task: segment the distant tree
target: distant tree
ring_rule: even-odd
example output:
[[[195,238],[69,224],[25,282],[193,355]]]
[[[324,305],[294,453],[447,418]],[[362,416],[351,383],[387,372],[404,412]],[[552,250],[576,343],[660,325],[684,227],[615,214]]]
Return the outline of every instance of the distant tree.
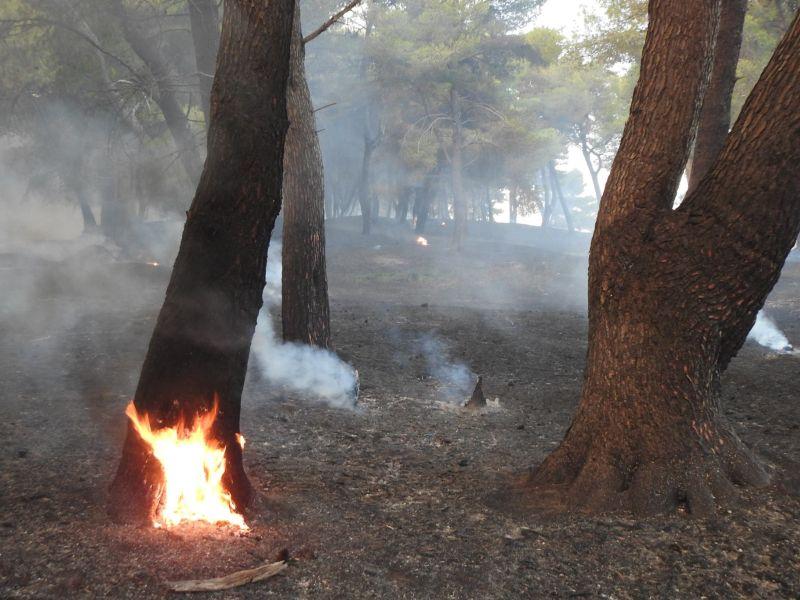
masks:
[[[212,90],[207,160],[186,223],[166,295],[144,362],[134,400],[138,413],[147,413],[158,426],[174,426],[183,416],[188,422],[219,399],[219,412],[213,433],[226,449],[225,484],[239,510],[246,508],[253,493],[242,464],[242,451],[234,436],[239,430],[240,404],[251,342],[262,301],[266,262],[266,250],[280,206],[285,135],[287,130],[286,99],[294,0],[225,0],[218,66]],[[153,510],[162,476],[159,465],[130,424],[120,463],[111,490],[109,510],[120,520],[146,521]]]
[[[715,164],[677,209],[672,208],[680,177],[689,154],[702,99],[711,69],[720,2],[713,0],[689,3],[672,0],[651,0],[648,31],[628,122],[601,203],[592,242],[589,270],[589,348],[581,402],[562,443],[531,475],[530,483],[540,495],[549,489],[570,508],[596,511],[626,509],[645,514],[664,512],[683,504],[694,514],[703,516],[734,495],[735,485],[762,485],[769,480],[765,469],[737,436],[720,409],[720,376],[743,344],[800,231],[800,94],[800,13],[793,22],[745,104]]]

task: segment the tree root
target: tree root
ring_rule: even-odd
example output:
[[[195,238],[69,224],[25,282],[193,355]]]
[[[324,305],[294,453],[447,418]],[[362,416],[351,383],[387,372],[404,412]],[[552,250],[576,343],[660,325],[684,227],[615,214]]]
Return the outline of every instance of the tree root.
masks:
[[[698,445],[677,447],[671,455],[659,449],[658,456],[631,456],[616,450],[590,445],[579,454],[567,440],[537,468],[530,475],[524,486],[529,499],[539,498],[550,507],[555,506],[562,510],[590,513],[631,512],[637,515],[646,516],[669,513],[682,508],[694,517],[700,518],[712,515],[718,507],[733,504],[740,495],[736,487],[745,486],[761,487],[769,482],[769,476],[762,465],[731,433],[712,452]]]

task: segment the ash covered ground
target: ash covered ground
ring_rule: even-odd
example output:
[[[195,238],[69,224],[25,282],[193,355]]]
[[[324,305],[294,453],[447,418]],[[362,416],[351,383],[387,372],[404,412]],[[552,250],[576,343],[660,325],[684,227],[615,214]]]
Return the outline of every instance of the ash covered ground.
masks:
[[[91,246],[53,258],[52,253],[10,252],[0,255],[0,386],[0,596],[16,598],[110,597],[157,598],[168,596],[163,581],[218,576],[290,554],[291,567],[273,579],[216,595],[221,598],[291,597],[338,598],[647,598],[800,597],[800,406],[797,356],[770,352],[749,341],[724,377],[724,407],[740,434],[775,469],[774,484],[767,490],[743,493],[743,504],[700,522],[683,513],[660,518],[562,516],[525,510],[512,501],[515,478],[539,461],[560,441],[579,396],[585,351],[585,238],[505,226],[505,242],[493,241],[478,227],[461,255],[449,250],[447,235],[429,235],[430,246],[417,246],[411,233],[385,227],[367,239],[356,234],[357,222],[345,222],[329,228],[329,276],[336,352],[360,371],[361,395],[358,411],[336,408],[270,384],[252,364],[244,396],[242,431],[248,440],[244,462],[261,498],[249,517],[251,531],[244,536],[210,526],[164,530],[115,525],[106,518],[105,503],[124,435],[124,409],[131,396],[169,274],[168,269],[145,264],[146,257],[127,261]],[[789,262],[766,308],[791,340],[800,340],[800,267]],[[445,381],[442,372],[483,376],[484,392],[496,404],[478,413],[457,409],[456,400],[465,400],[459,380]]]

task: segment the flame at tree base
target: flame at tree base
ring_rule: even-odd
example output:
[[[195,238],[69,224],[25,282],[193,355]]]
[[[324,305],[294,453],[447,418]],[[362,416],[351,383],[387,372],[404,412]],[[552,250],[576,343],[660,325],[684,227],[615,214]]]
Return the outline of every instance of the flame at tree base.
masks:
[[[152,524],[157,527],[169,527],[185,522],[203,521],[214,524],[225,523],[243,530],[248,529],[241,514],[237,512],[234,502],[221,481],[225,472],[225,448],[209,435],[217,415],[218,407],[216,400],[213,409],[205,414],[197,416],[192,424],[187,426],[182,420],[176,426],[152,430],[148,414],[140,415],[132,401],[128,406],[126,413],[140,436],[162,467],[164,476],[163,493]],[[244,447],[244,438],[237,433],[237,441]]]

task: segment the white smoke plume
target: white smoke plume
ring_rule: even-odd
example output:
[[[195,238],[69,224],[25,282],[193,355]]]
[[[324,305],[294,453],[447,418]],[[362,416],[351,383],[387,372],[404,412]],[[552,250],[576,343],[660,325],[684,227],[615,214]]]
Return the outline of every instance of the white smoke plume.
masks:
[[[787,352],[793,350],[793,346],[771,319],[765,315],[761,310],[757,315],[755,323],[748,335],[748,338],[754,340],[759,344],[775,351],[782,351]]]
[[[454,402],[462,402],[470,396],[477,377],[464,363],[453,361],[449,358],[449,350],[446,344],[438,338],[428,335],[420,340],[420,349],[425,359],[428,373],[433,378],[441,385],[440,390],[447,400]]]
[[[273,243],[270,248],[267,270],[267,285],[264,292],[264,306],[260,315],[251,349],[261,373],[270,384],[302,394],[309,400],[323,402],[338,408],[355,408],[358,394],[358,377],[356,371],[332,352],[312,346],[296,343],[284,343],[276,337],[271,314],[273,310],[280,310],[281,294],[281,244]]]

